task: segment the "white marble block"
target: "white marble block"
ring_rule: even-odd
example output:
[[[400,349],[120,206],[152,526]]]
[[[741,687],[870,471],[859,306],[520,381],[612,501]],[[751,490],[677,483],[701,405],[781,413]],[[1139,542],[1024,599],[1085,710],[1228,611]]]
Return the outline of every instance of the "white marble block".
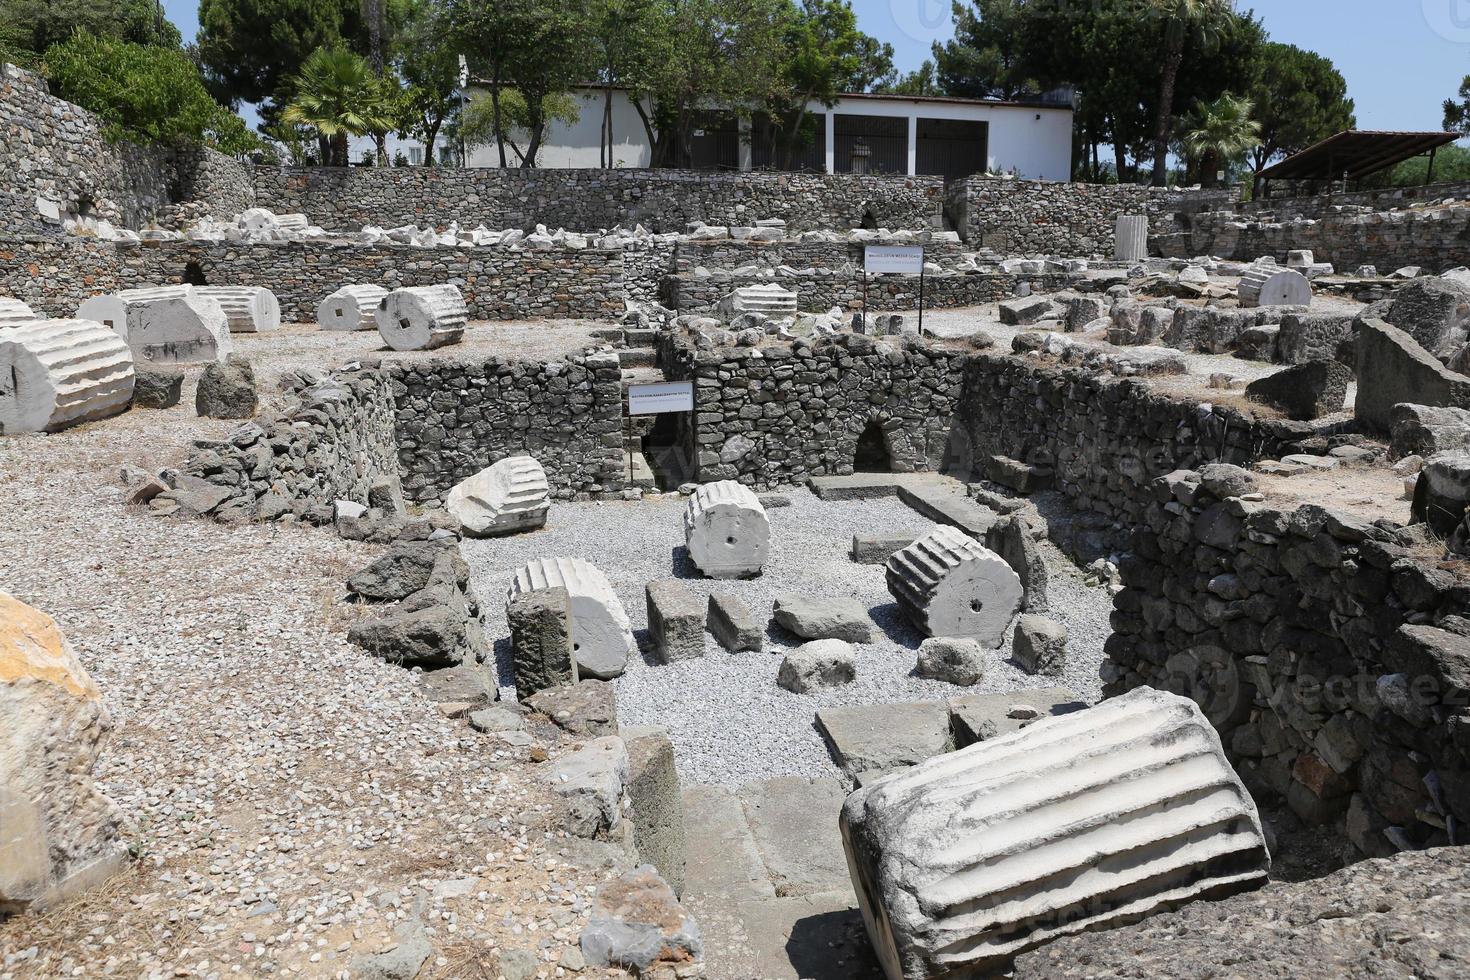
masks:
[[[19,300],[7,297],[0,297],[0,329],[19,326],[38,319],[36,315],[27,304]]]
[[[403,288],[392,291],[381,301],[376,312],[376,321],[380,335],[388,346],[397,351],[432,349],[457,343],[461,340],[467,320],[467,309],[459,289],[451,284]]]
[[[1119,925],[1199,899],[1219,897],[1264,885],[1271,862],[1255,805],[1224,755],[1218,735],[1193,701],[1149,688],[1141,688],[1083,711],[1042,719],[1019,731],[938,756],[865,786],[849,796],[839,818],[849,869],[872,944],[889,980],[931,980],[1002,975],[1013,956],[1062,935]]]
[[[685,538],[691,560],[707,576],[718,580],[758,575],[770,554],[770,526],[765,509],[752,491],[736,481],[726,480],[701,485],[690,498],[684,516]]]
[[[101,323],[116,332],[126,340],[128,335],[128,313],[130,309],[156,300],[189,295],[194,290],[193,286],[184,284],[155,287],[140,287],[91,297],[81,304],[76,315],[78,319],[88,319]]]
[[[1309,280],[1299,272],[1273,265],[1258,265],[1248,267],[1242,275],[1238,290],[1238,297],[1241,307],[1246,308],[1277,306],[1309,306],[1312,299],[1312,290]]]
[[[377,329],[376,310],[389,291],[377,285],[349,285],[340,288],[320,301],[317,308],[317,323],[323,331],[363,331]]]
[[[628,658],[637,652],[629,618],[605,575],[589,563],[578,557],[535,560],[516,570],[507,598],[508,603],[524,593],[557,587],[566,589],[570,597],[573,622],[573,655],[579,676],[607,680],[619,676],[625,671]]]
[[[51,617],[0,591],[0,916],[29,909],[39,910],[65,903],[128,865],[128,854],[116,808],[100,791],[93,772],[100,747],[112,725],[98,688]]]
[[[1148,257],[1147,243],[1149,227],[1147,216],[1119,215],[1116,221],[1114,256],[1114,261],[1139,261]]]
[[[446,497],[446,510],[460,521],[465,534],[475,537],[499,536],[544,527],[550,506],[548,481],[544,470],[537,460],[528,456],[516,456],[500,460],[457,484]]]
[[[196,294],[192,289],[188,293],[128,304],[126,317],[127,341],[138,364],[173,365],[223,362],[234,349],[227,319],[219,303],[212,298]]]
[[[36,320],[0,332],[0,435],[24,432],[53,432],[81,423],[122,413],[130,406],[134,384],[134,359],[126,341],[104,326],[91,320]]]
[[[281,312],[277,298],[269,288],[256,286],[195,286],[195,294],[214,299],[220,306],[225,315],[231,333],[258,333],[278,329],[281,323]]]
[[[890,557],[885,568],[888,588],[907,617],[928,636],[969,637],[992,649],[1001,645],[1005,631],[1021,608],[1025,592],[1017,574],[1003,558],[960,530],[940,524],[923,537]]]
[[[799,296],[795,293],[775,284],[762,284],[739,287],[720,300],[718,310],[727,317],[744,312],[758,312],[770,317],[796,316]]]

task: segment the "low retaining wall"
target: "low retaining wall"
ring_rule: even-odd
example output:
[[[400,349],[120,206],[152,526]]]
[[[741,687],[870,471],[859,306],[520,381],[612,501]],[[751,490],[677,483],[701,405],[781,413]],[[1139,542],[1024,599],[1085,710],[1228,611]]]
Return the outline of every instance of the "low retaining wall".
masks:
[[[386,373],[376,370],[341,372],[328,384],[305,391],[296,406],[273,419],[245,425],[229,440],[203,446],[180,467],[186,473],[235,492],[212,512],[220,520],[274,519],[287,512],[315,524],[333,520],[333,503],[340,498],[366,504],[369,489],[375,481],[398,481],[398,448],[394,430],[394,402]]]
[[[773,282],[797,294],[799,311],[816,313],[825,312],[835,306],[845,310],[860,310],[865,300],[869,311],[913,310],[918,308],[920,276],[891,274],[869,276],[865,284],[861,271],[835,272],[820,269],[816,276],[700,276],[685,274],[665,277],[660,291],[661,303],[682,313],[705,313],[713,310],[724,297],[737,288]],[[1071,283],[1071,276],[1017,276],[989,273],[966,273],[928,276],[924,279],[924,304],[926,309],[966,307],[1011,298],[1019,282],[1030,282],[1037,291],[1053,291],[1065,288]]]
[[[1115,599],[1106,689],[1115,694],[1144,684],[1190,692],[1212,718],[1233,761],[1255,794],[1282,798],[1308,823],[1332,826],[1344,841],[1347,858],[1386,856],[1402,849],[1463,842],[1470,811],[1470,745],[1463,736],[1470,716],[1465,665],[1470,639],[1432,626],[1446,621],[1463,633],[1470,585],[1434,565],[1429,544],[1385,521],[1371,522],[1308,505],[1286,512],[1237,500],[1222,503],[1201,495],[1189,506],[1170,493],[1165,483],[1133,533],[1133,554],[1120,567],[1125,588]]]
[[[798,483],[813,475],[852,474],[859,439],[870,424],[880,427],[892,469],[899,472],[932,470],[942,462],[951,418],[957,405],[964,352],[907,338],[878,342],[860,335],[844,334],[828,339],[762,347],[700,351],[668,334],[660,339],[660,363],[668,379],[695,381],[695,413],[682,434],[698,482],[732,478],[759,490]]]
[[[699,219],[713,225],[748,225],[760,218],[784,218],[792,228],[851,228],[869,224],[894,228],[937,228],[941,226],[942,177],[617,169],[379,168],[256,168],[253,180],[256,203],[277,212],[304,212],[321,227],[344,229],[366,225],[447,225],[531,228],[538,223],[578,230],[638,224],[660,232],[683,231],[688,223]]]
[[[1342,272],[1351,273],[1360,265],[1375,265],[1383,275],[1406,265],[1418,265],[1439,272],[1458,265],[1470,264],[1470,207],[1460,206],[1431,211],[1367,212],[1352,208],[1328,214],[1318,220],[1296,219],[1283,223],[1247,219],[1230,212],[1212,212],[1194,216],[1188,230],[1153,239],[1153,248],[1166,257],[1183,258],[1206,254],[1245,262],[1269,254],[1283,262],[1289,249],[1312,249],[1318,262],[1331,262]]]
[[[397,453],[405,499],[420,503],[439,503],[454,485],[505,456],[527,454],[541,462],[556,498],[595,497],[619,491],[628,485],[623,449],[621,372],[616,354],[607,352],[550,362],[512,361],[497,358],[473,363],[447,359],[394,364],[385,368],[391,377],[396,416]]]

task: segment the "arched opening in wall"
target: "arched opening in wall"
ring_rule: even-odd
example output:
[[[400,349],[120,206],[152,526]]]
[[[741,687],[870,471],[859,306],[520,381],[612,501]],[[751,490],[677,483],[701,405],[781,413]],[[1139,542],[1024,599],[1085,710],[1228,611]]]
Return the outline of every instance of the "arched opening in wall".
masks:
[[[860,227],[866,230],[877,230],[879,226],[878,220],[876,215],[871,207],[865,209],[864,213],[861,220]]]
[[[855,472],[884,473],[893,472],[893,460],[887,436],[880,422],[875,419],[869,422],[859,437],[855,451],[853,468]]]
[[[183,283],[198,286],[204,286],[208,285],[207,279],[201,266],[197,261],[187,261],[183,277]]]

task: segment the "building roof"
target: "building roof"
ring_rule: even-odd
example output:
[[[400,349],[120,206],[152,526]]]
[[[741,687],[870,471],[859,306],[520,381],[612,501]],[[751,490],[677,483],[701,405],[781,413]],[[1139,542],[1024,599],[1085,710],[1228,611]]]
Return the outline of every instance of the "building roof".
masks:
[[[1260,175],[1262,179],[1329,180],[1345,177],[1353,179],[1367,176],[1455,141],[1459,134],[1442,132],[1345,131],[1321,141],[1262,171]]]

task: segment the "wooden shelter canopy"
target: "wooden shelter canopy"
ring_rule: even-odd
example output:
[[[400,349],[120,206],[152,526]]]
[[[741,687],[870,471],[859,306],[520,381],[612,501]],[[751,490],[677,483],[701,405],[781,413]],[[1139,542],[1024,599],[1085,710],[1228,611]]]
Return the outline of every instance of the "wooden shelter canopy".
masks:
[[[1443,132],[1344,131],[1317,143],[1263,170],[1259,176],[1263,179],[1310,180],[1360,179],[1455,141],[1459,134]]]

